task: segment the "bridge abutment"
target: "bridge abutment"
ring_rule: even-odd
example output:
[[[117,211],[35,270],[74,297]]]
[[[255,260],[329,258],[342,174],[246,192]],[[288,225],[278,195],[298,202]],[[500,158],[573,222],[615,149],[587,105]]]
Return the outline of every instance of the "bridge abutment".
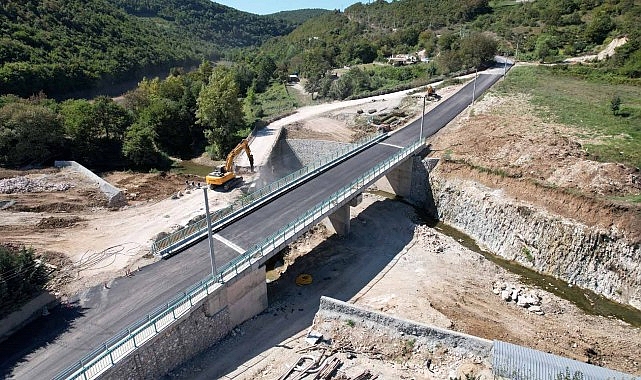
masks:
[[[229,333],[236,326],[260,313],[268,307],[265,266],[253,266],[247,268],[231,280],[219,287],[193,307],[190,311],[132,353],[102,375],[102,379],[152,379],[161,378],[173,369],[216,343]]]
[[[434,201],[429,181],[429,174],[438,163],[438,159],[434,158],[423,158],[420,154],[410,158],[392,170],[386,175],[378,180],[375,185],[379,190],[395,194],[411,204],[425,210],[431,215],[436,216]]]

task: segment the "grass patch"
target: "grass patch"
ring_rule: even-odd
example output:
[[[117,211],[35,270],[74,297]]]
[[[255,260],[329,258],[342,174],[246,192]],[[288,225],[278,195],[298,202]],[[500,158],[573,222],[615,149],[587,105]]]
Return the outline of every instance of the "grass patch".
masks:
[[[258,106],[262,108],[261,116],[260,117],[264,119],[269,119],[275,116],[286,113],[293,110],[299,106],[298,100],[295,95],[296,91],[291,88],[287,88],[284,84],[273,82],[264,93],[256,94]]]
[[[607,76],[599,77],[597,69],[587,75],[584,67],[579,70],[535,66],[537,67],[519,67],[512,69],[506,79],[497,85],[497,90],[503,94],[520,93],[531,95],[533,102],[544,121],[559,123],[576,127],[578,133],[596,137],[595,141],[585,146],[593,159],[604,162],[617,162],[641,168],[641,86],[629,83],[620,83]],[[611,108],[612,100],[616,95],[622,100],[620,110],[615,114]]]

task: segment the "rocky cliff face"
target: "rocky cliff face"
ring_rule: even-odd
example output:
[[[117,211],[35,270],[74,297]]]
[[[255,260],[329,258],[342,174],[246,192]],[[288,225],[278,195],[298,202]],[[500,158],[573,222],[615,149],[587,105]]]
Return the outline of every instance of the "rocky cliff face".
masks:
[[[550,274],[568,282],[590,290],[622,303],[627,303],[641,310],[641,244],[628,239],[623,232],[615,228],[589,227],[575,220],[565,218],[550,212],[505,196],[501,190],[495,190],[472,181],[440,177],[437,172],[433,172],[430,179],[435,203],[441,220],[465,232],[494,253],[511,260],[515,260],[542,273]]]

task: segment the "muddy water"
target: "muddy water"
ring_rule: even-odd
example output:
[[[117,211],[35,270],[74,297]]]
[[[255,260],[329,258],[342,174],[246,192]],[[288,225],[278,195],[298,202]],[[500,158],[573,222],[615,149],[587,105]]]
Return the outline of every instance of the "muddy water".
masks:
[[[488,260],[514,274],[520,276],[522,283],[543,289],[570,302],[588,314],[596,315],[619,319],[637,327],[641,327],[641,311],[629,306],[614,302],[591,291],[574,286],[554,277],[537,272],[514,261],[508,260],[482,249],[473,238],[451,226],[432,219],[422,210],[415,208],[418,223],[430,226],[442,233],[453,238],[461,245],[484,256]],[[393,194],[377,190],[370,193],[408,204]]]
[[[433,223],[428,224],[440,232],[453,238],[463,246],[482,255],[490,261],[511,272],[520,276],[523,283],[543,289],[559,297],[569,301],[588,314],[620,319],[637,327],[641,327],[641,312],[629,306],[617,303],[593,292],[571,285],[552,276],[539,273],[516,262],[508,260],[481,249],[472,238],[455,228],[440,222]]]
[[[203,178],[215,169],[211,166],[206,165],[202,165],[189,161],[183,161],[174,164],[172,171],[174,171],[185,174],[192,174],[203,177]]]

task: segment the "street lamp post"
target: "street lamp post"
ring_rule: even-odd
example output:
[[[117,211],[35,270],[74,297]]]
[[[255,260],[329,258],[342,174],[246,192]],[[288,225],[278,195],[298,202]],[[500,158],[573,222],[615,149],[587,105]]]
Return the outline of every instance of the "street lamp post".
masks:
[[[475,71],[475,76],[473,84],[473,92],[472,101],[472,105],[474,105],[475,99],[476,86],[477,76],[478,78],[477,68]]]
[[[208,230],[208,234],[209,246],[211,266],[212,280],[216,273],[216,269],[214,253],[214,249],[212,231],[211,217],[209,212],[209,208],[207,190],[207,185],[203,189],[205,204],[206,218]]]
[[[507,76],[506,75],[507,67],[507,52],[506,55],[504,58],[504,70],[503,77]]]
[[[423,140],[423,131],[425,114],[426,100],[427,95],[424,95],[423,98],[423,108],[421,120],[420,131],[419,136],[419,140],[422,144]]]

